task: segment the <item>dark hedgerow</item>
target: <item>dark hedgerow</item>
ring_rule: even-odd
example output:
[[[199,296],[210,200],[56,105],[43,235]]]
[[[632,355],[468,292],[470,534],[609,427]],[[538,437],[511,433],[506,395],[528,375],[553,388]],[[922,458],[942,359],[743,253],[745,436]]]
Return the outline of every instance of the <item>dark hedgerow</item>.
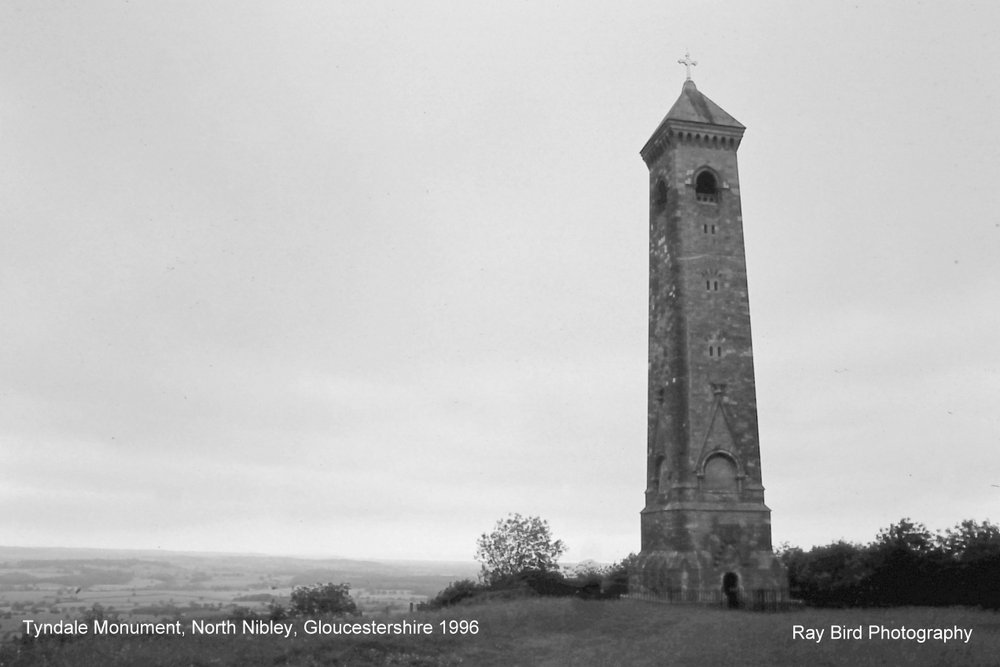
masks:
[[[838,542],[805,551],[795,547],[779,548],[778,555],[788,569],[791,595],[809,605],[825,607],[890,606],[943,606],[966,605],[1000,610],[1000,527],[989,522],[963,521],[954,528],[935,535],[924,526],[904,518],[880,532],[872,543],[866,545]]]
[[[526,570],[518,573],[496,578],[489,584],[477,583],[468,579],[453,582],[425,604],[420,605],[420,610],[431,610],[466,602],[529,597],[574,597],[587,600],[616,599],[627,592],[627,579],[629,563],[635,558],[634,554],[615,565],[578,570],[573,576],[566,576],[559,572],[550,570]]]
[[[419,609],[437,609],[453,605],[465,600],[471,599],[482,593],[486,588],[469,579],[463,579],[449,584],[446,588],[441,591],[432,599],[419,605]]]

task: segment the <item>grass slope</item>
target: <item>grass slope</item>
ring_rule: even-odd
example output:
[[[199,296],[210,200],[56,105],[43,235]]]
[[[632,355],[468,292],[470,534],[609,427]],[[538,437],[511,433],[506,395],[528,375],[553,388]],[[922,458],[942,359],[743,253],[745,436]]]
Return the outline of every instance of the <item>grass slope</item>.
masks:
[[[39,665],[361,665],[731,665],[936,665],[989,666],[1000,664],[1000,614],[961,608],[926,608],[807,610],[776,614],[760,614],[629,601],[590,602],[568,599],[527,599],[466,606],[411,616],[416,621],[436,624],[449,619],[477,620],[481,631],[477,635],[381,637],[304,636],[301,622],[295,622],[300,636],[291,639],[242,636],[163,638],[87,637],[65,642],[51,640],[28,646],[8,644],[0,648],[0,666]],[[882,640],[805,641],[792,639],[792,625],[824,628],[828,637],[830,625],[949,628],[955,626],[974,629],[969,644]],[[361,620],[398,621],[399,617]]]

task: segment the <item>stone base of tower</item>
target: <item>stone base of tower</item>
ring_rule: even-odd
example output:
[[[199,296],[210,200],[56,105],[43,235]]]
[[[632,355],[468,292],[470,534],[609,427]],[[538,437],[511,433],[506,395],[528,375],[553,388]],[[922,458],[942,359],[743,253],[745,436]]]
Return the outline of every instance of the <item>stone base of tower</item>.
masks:
[[[787,571],[771,552],[754,552],[751,563],[741,564],[716,565],[704,553],[657,551],[641,554],[629,578],[629,597],[648,598],[664,602],[705,604],[723,607],[770,610],[783,609],[789,602]]]
[[[629,596],[678,603],[697,603],[754,609],[777,609],[785,607],[790,601],[787,570],[771,551],[769,511],[763,504],[735,503],[726,508],[699,503],[685,503],[669,507],[643,510],[643,549],[629,577]]]

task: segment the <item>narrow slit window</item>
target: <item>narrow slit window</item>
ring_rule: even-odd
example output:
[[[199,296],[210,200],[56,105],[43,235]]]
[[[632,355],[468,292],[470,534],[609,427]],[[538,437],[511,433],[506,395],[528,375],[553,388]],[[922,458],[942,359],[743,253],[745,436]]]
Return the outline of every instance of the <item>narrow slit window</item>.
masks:
[[[658,180],[654,189],[653,200],[654,209],[657,211],[661,211],[666,207],[668,196],[667,187],[663,180]]]

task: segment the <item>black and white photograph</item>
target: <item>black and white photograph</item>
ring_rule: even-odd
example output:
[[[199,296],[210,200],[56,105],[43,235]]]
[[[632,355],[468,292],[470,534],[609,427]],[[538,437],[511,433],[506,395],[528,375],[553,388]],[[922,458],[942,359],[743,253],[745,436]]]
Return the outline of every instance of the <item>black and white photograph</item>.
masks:
[[[996,3],[899,0],[542,1],[3,0],[0,4],[0,665],[995,665],[1000,651],[1000,10]]]

